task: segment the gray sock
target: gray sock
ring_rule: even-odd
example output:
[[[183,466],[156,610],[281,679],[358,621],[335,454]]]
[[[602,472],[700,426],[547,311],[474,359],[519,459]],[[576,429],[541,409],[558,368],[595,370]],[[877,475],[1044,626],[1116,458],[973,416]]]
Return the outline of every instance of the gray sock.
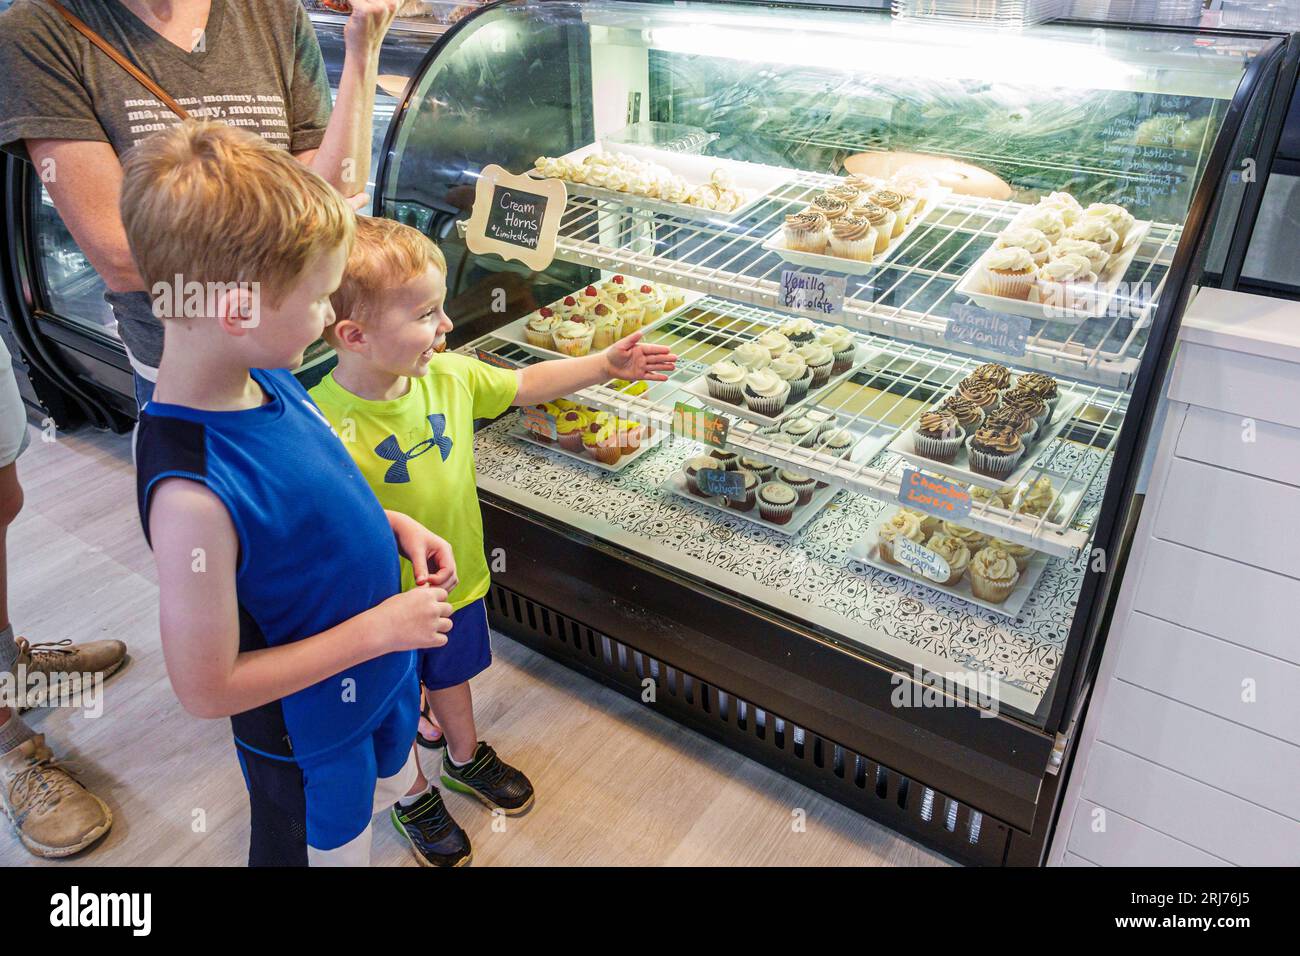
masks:
[[[19,716],[16,712],[10,710],[10,715],[7,721],[0,725],[0,754],[8,753],[16,748],[25,741],[35,736],[34,732]]]
[[[18,657],[18,651],[12,626],[11,624],[0,630],[0,673],[6,672],[12,674],[16,668]]]

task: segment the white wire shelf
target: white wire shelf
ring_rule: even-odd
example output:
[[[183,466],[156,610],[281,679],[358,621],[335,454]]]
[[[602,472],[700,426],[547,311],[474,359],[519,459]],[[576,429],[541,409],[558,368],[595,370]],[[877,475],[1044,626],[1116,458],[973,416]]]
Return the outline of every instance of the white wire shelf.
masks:
[[[738,223],[699,222],[667,218],[606,201],[571,197],[561,224],[556,256],[579,264],[631,274],[778,311],[780,273],[791,265],[761,246],[789,213],[805,206],[816,192],[837,181],[832,177],[800,172],[794,181],[756,207],[753,213]],[[1024,205],[976,197],[950,196],[917,227],[876,271],[866,276],[847,276],[844,326],[993,360],[999,355],[944,341],[952,305],[965,301],[953,288],[984,250]],[[1031,328],[1022,367],[1124,389],[1137,371],[1149,321],[1181,231],[1179,225],[1154,224],[1125,277],[1126,287],[1142,291],[1135,301],[1119,300],[1106,315],[1074,326],[1036,321]]]
[[[880,353],[846,381],[792,415],[816,413],[835,416],[838,425],[861,435],[902,428],[964,377],[980,362],[938,347],[866,335],[863,344]],[[571,397],[576,401],[664,429],[671,429],[675,402],[698,403],[683,387],[740,343],[783,321],[784,317],[756,307],[706,296],[676,317],[647,333],[646,340],[671,346],[682,358],[669,381],[652,385],[642,396],[631,396],[602,385],[585,389]],[[1052,446],[1040,450],[1025,480],[1031,481],[1051,470],[1054,483],[1064,476],[1046,513],[1051,514],[1069,483],[1085,487],[1104,479],[1127,404],[1124,393],[1101,385],[1071,383],[1070,387],[1086,401]],[[826,482],[885,501],[897,503],[904,467],[915,467],[887,450],[861,460],[828,454],[824,444],[797,446],[774,442],[751,423],[733,418],[727,444],[751,457],[810,474]],[[1000,502],[975,500],[969,517],[960,522],[980,531],[1052,554],[1073,558],[1088,546],[1091,528],[1003,507]],[[488,334],[466,348],[486,350],[522,365],[541,360],[526,348]],[[1066,457],[1067,466],[1053,466],[1057,451],[1072,443],[1092,448],[1101,455]],[[941,464],[925,471],[942,475]]]

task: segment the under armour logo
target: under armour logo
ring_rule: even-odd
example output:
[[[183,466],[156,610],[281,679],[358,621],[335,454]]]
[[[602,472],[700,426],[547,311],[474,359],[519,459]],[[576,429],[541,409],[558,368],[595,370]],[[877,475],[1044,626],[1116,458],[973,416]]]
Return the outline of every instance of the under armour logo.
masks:
[[[391,435],[384,439],[374,450],[378,456],[393,463],[386,472],[384,479],[385,483],[405,483],[410,481],[407,463],[435,447],[439,450],[442,460],[446,461],[452,449],[452,440],[444,435],[446,419],[441,413],[427,416],[433,431],[433,436],[418,443],[408,451],[402,450],[395,435]]]

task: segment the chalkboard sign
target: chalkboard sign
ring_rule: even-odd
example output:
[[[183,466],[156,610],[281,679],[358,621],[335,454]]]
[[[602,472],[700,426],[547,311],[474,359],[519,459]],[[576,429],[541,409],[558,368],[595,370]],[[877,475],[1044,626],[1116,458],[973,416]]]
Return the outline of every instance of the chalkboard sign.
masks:
[[[683,437],[719,448],[725,447],[730,423],[726,417],[707,411],[681,401],[675,403],[672,421],[672,432]]]
[[[535,271],[542,271],[553,261],[559,226],[567,199],[565,184],[557,179],[542,180],[511,174],[500,166],[490,165],[483,169],[476,186],[474,207],[466,227],[466,245],[474,254],[496,254],[505,259],[516,259]]]
[[[911,468],[905,468],[901,479],[898,500],[904,506],[936,516],[944,520],[955,521],[970,514],[972,501],[968,491],[956,483],[932,476]]]
[[[951,316],[945,331],[945,340],[950,343],[968,346],[1015,357],[1024,356],[1026,349],[1026,341],[1031,322],[1028,317],[999,313],[968,303],[959,303],[953,307]]]
[[[720,469],[700,469],[697,473],[697,483],[704,494],[714,496],[719,495],[727,498],[738,499],[744,497],[744,476],[738,471],[728,471]]]
[[[835,317],[843,311],[845,295],[846,281],[845,276],[830,276],[818,272],[787,269],[781,273],[781,305],[788,311],[823,319]]]

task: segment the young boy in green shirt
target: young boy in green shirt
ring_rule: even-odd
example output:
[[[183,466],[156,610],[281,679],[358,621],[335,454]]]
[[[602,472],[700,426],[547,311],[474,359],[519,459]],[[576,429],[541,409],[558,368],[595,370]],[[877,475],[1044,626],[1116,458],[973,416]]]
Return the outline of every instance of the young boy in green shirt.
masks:
[[[442,782],[508,814],[524,813],[533,803],[533,787],[523,773],[505,763],[476,733],[469,681],[491,663],[485,601],[489,583],[472,450],[474,419],[498,417],[511,406],[538,404],[611,379],[665,381],[676,360],[667,347],[644,344],[636,332],[601,352],[578,358],[540,362],[519,370],[498,368],[461,354],[441,353],[453,324],[444,311],[446,261],[434,243],[417,230],[390,220],[361,217],[342,283],[331,299],[337,319],[325,334],[338,353],[338,366],[309,393],[338,433],[384,508],[408,514],[451,542],[460,580],[449,596],[453,622],[447,645],[419,654],[419,671],[426,698],[447,743],[441,771]],[[426,866],[468,861],[470,848],[465,833],[449,816],[436,788],[431,785],[401,800],[391,817]],[[403,588],[424,585],[403,561]]]

